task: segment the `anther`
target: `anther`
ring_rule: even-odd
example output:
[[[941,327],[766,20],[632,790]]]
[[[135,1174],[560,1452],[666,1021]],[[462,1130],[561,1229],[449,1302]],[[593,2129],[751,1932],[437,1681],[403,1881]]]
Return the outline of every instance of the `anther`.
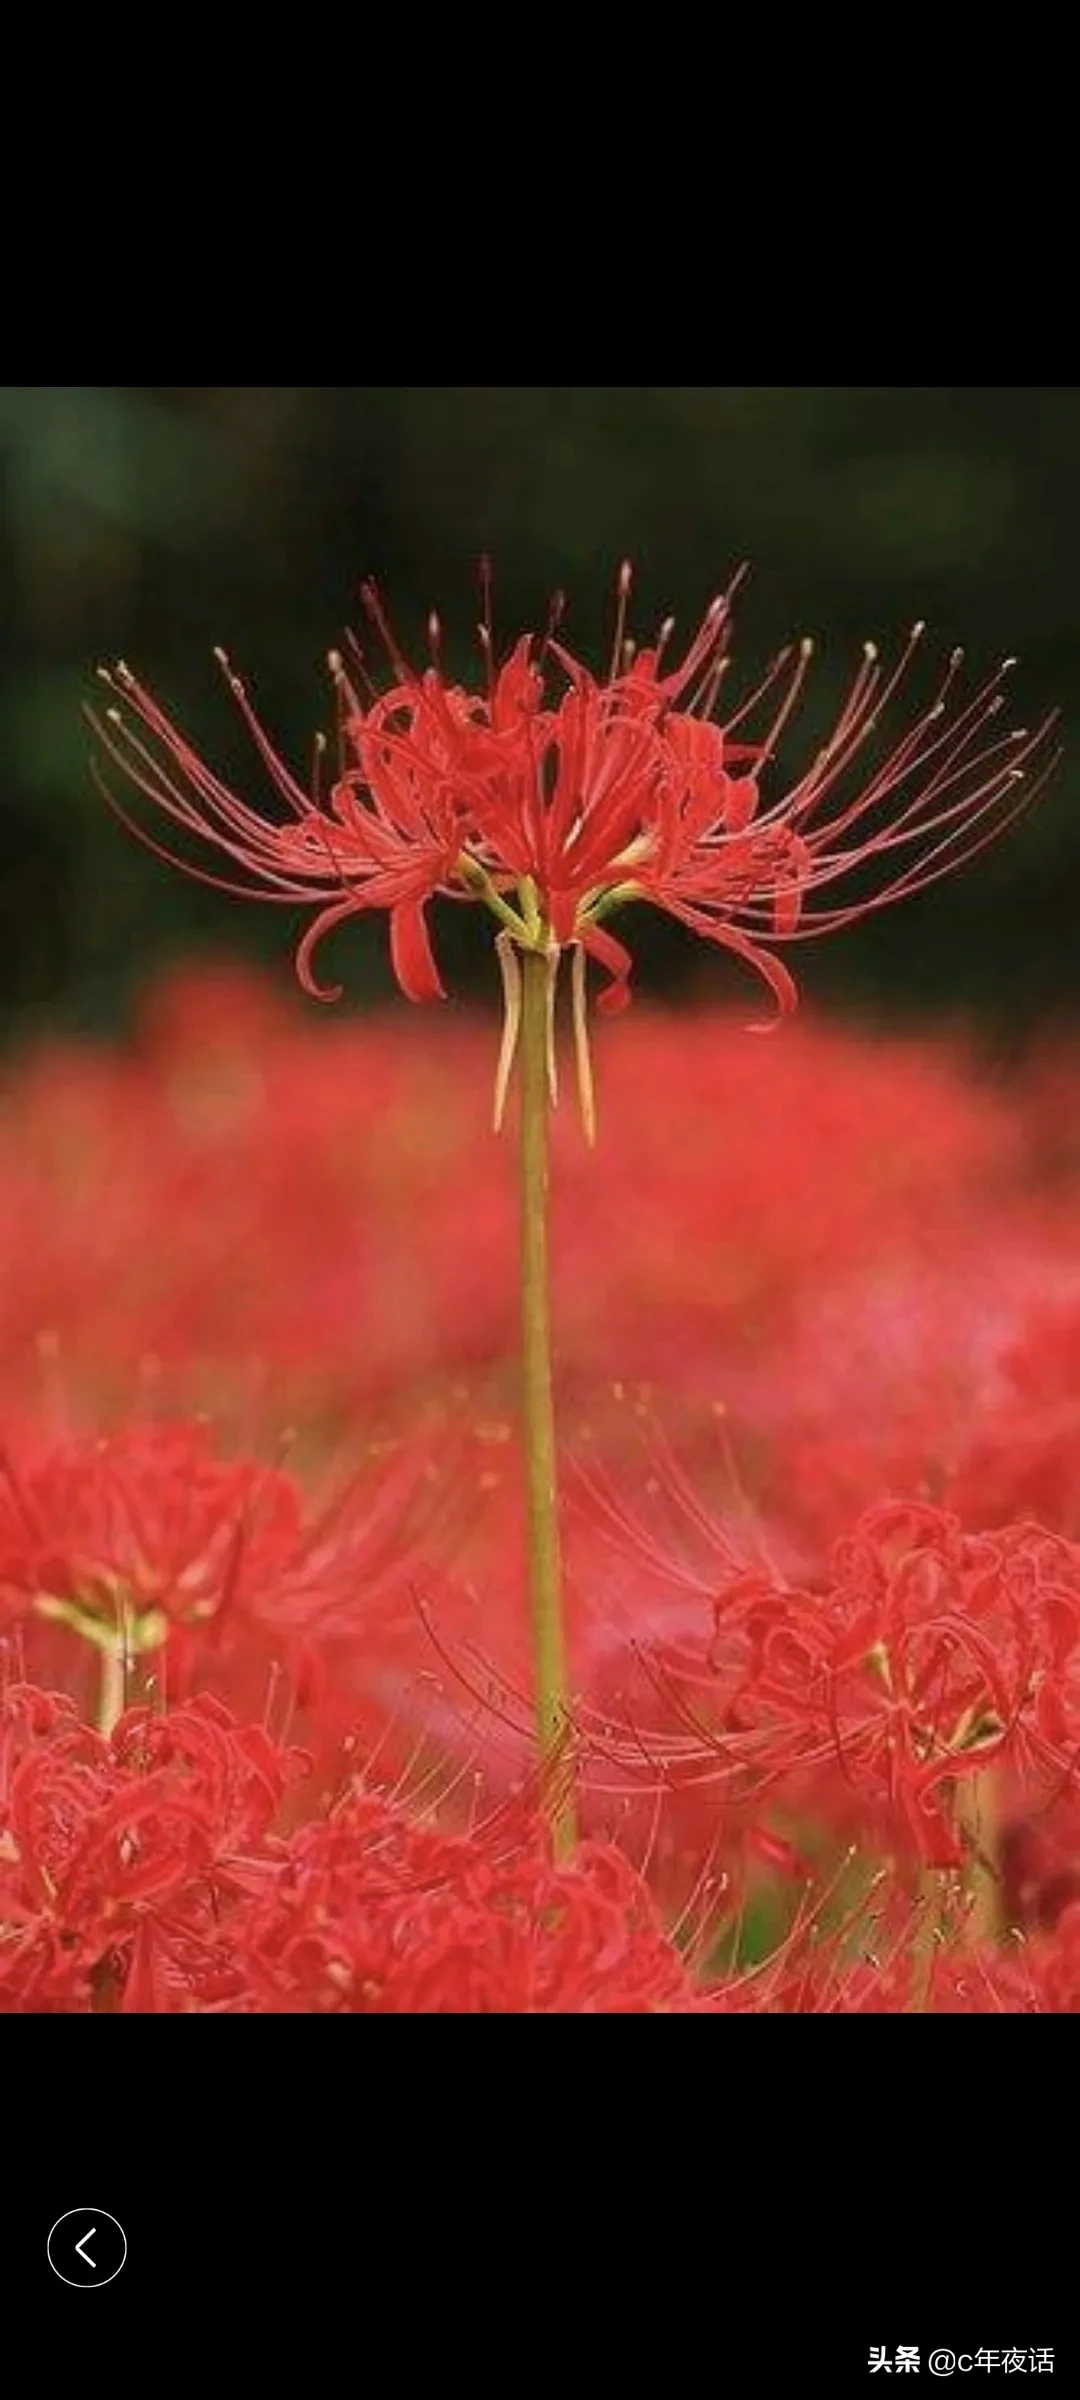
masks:
[[[219,646],[215,646],[213,654],[217,662],[226,676],[231,690],[236,694],[243,694],[244,688],[241,678],[233,671],[227,652]]]

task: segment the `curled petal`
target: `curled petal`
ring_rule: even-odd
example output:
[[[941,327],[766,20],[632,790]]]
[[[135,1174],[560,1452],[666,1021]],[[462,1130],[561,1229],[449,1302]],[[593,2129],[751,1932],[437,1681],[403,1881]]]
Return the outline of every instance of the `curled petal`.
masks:
[[[354,897],[322,909],[306,931],[297,949],[295,964],[300,985],[309,996],[327,1003],[335,1002],[342,997],[343,988],[340,984],[328,986],[321,985],[315,978],[312,967],[314,951],[325,935],[335,929],[337,925],[361,911],[363,903]]]
[[[612,981],[598,997],[597,1005],[604,1014],[619,1014],[630,1004],[629,978],[632,966],[632,958],[625,945],[603,929],[592,927],[581,935],[582,948],[610,973]]]
[[[696,927],[733,952],[767,984],[777,1003],[777,1015],[764,1023],[750,1025],[745,1030],[756,1033],[771,1032],[784,1017],[794,1012],[798,1005],[798,991],[793,977],[779,959],[732,926],[699,919]]]
[[[411,1001],[419,1002],[446,997],[432,951],[422,902],[411,901],[392,908],[390,932],[392,965],[400,988]]]

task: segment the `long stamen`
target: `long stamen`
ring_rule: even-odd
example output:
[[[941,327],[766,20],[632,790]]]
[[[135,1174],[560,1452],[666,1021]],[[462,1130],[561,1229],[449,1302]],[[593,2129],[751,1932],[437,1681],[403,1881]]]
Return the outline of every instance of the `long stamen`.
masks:
[[[354,630],[350,627],[345,630],[344,640],[352,658],[354,665],[372,702],[380,698],[380,693],[368,669],[361,644]]]
[[[366,610],[381,637],[391,663],[402,684],[413,687],[417,682],[416,672],[402,652],[394,634],[379,590],[373,579],[368,578],[361,584],[361,597]]]
[[[559,588],[552,596],[549,606],[548,620],[544,635],[539,645],[537,656],[537,666],[542,668],[553,645],[558,629],[566,610],[566,594]]]
[[[609,681],[614,683],[618,676],[620,660],[624,646],[627,605],[632,582],[632,562],[624,561],[620,568],[616,586],[617,596],[616,620],[609,674]]]
[[[723,730],[725,738],[744,722],[790,662],[794,654],[794,647],[789,643],[772,659],[753,691],[745,698],[731,716],[724,720]],[[697,713],[708,714],[709,710],[703,708]]]
[[[338,724],[338,780],[346,773],[346,724],[349,717],[362,720],[363,710],[359,696],[346,670],[343,656],[340,650],[333,648],[327,654],[327,665],[334,687]]]

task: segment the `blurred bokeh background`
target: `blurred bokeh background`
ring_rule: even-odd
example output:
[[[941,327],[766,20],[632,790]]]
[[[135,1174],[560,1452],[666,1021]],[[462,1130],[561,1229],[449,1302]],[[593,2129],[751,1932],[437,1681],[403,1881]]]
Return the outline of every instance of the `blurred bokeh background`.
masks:
[[[228,646],[297,765],[328,716],[324,655],[359,610],[360,576],[377,575],[406,646],[421,645],[428,608],[440,609],[450,663],[464,672],[477,611],[476,561],[493,554],[500,634],[544,621],[549,593],[566,588],[571,646],[605,656],[614,572],[624,554],[635,560],[639,635],[671,609],[686,631],[740,559],[753,565],[740,613],[738,657],[752,665],[789,634],[812,631],[820,644],[819,697],[837,697],[867,636],[894,641],[925,616],[940,653],[961,641],[978,667],[1018,652],[1017,722],[1062,705],[1067,738],[1080,670],[1073,630],[1073,563],[1080,540],[1080,389],[916,387],[388,387],[0,387],[3,606],[0,681],[0,1026],[6,1040],[54,1024],[105,1030],[121,1023],[149,971],[193,950],[233,950],[285,964],[282,912],[240,906],[165,871],[124,838],[92,786],[81,714],[97,661],[124,655],[254,800],[262,787],[210,658],[213,643]],[[1080,833],[1075,768],[1067,761],[1047,799],[1018,832],[951,885],[798,957],[814,997],[885,1018],[962,1008],[1006,1044],[1074,1001],[1080,988]],[[734,994],[737,971],[665,920],[644,920],[631,931],[643,989]],[[438,947],[459,991],[486,989],[491,947],[469,911],[446,910]],[[353,934],[346,979],[354,1006],[391,990],[382,928]]]

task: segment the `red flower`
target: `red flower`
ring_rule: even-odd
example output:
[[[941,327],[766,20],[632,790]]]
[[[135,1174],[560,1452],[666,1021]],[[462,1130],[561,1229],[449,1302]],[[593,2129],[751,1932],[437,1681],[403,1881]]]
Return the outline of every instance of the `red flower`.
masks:
[[[273,1829],[287,1790],[308,1763],[206,1697],[161,1716],[131,1709],[108,1742],[79,1723],[68,1701],[20,1685],[0,1694],[0,2010],[317,2012],[628,2013],[696,2009],[704,2004],[639,1879],[619,1850],[589,1842],[563,1867],[552,1864],[542,1832],[519,1811],[505,1813],[470,1835],[450,1835],[411,1819],[380,1793],[356,1787],[327,1816],[283,1839]]]
[[[0,1694],[0,2010],[185,2009],[246,1988],[222,1928],[265,1878],[273,1876],[284,1853],[270,1831],[285,1791],[308,1765],[300,1752],[276,1748],[260,1726],[241,1727],[208,1695],[158,1718],[142,1708],[125,1713],[109,1742],[79,1723],[68,1700],[20,1685]]]
[[[343,1616],[353,1644],[356,1626],[393,1597],[411,1623],[410,1578],[418,1569],[429,1536],[443,1539],[460,1516],[460,1493],[442,1491],[423,1432],[364,1466],[322,1509],[313,1509],[290,1476],[252,1460],[219,1458],[205,1424],[177,1422],[128,1427],[104,1439],[73,1439],[19,1466],[0,1447],[0,1636],[12,1631],[23,1670],[83,1692],[95,1649],[123,1660],[125,1677],[152,1653],[152,1680],[175,1698],[209,1676],[232,1697],[258,1706],[283,1670],[287,1689],[303,1706],[315,1701],[327,1676],[335,1628]]]
[[[17,1618],[43,1599],[113,1625],[121,1599],[129,1613],[153,1612],[182,1621],[216,1617],[234,1599],[239,1582],[277,1585],[283,1565],[295,1558],[301,1533],[299,1495],[285,1476],[249,1461],[227,1462],[215,1457],[206,1426],[196,1422],[128,1427],[110,1437],[70,1440],[21,1468],[0,1450],[0,1621]]]
[[[956,1796],[988,1767],[1019,1775],[1028,1793],[1059,1794],[1074,1775],[1080,1737],[1080,1548],[1029,1524],[968,1536],[957,1519],[927,1504],[888,1503],[866,1511],[851,1535],[836,1544],[824,1589],[802,1587],[766,1565],[724,1571],[719,1555],[712,1639],[687,1610],[648,1640],[615,1652],[581,1719],[583,1734],[627,1774],[644,1773],[671,1807],[699,1808],[708,1789],[732,1812],[780,1796],[787,1811],[865,1837],[872,1828],[898,1858],[925,1866],[961,1866],[973,1844]],[[693,1586],[696,1576],[654,1548],[652,1593]],[[647,1715],[638,1696],[644,1683],[650,1696]]]
[[[471,1836],[449,1836],[411,1821],[378,1794],[358,1790],[324,1822],[302,1828],[292,1839],[288,1864],[249,1909],[238,1947],[249,1983],[249,2005],[263,2010],[346,2013],[642,2013],[696,2010],[703,2002],[662,1929],[650,1896],[625,1857],[611,1846],[585,1842],[565,1865],[552,1864],[541,1828],[498,1819]]]
[[[313,980],[312,956],[323,935],[362,910],[388,910],[395,972],[408,997],[441,996],[424,910],[434,895],[485,901],[515,949],[576,952],[580,977],[588,953],[611,977],[601,1005],[619,1009],[628,999],[629,954],[605,922],[625,901],[645,899],[736,954],[766,981],[781,1011],[795,1005],[796,987],[774,946],[833,929],[924,886],[972,857],[1028,804],[1054,760],[1020,791],[1053,720],[1035,730],[998,731],[1007,662],[965,703],[954,696],[962,653],[954,652],[933,695],[875,764],[864,763],[883,714],[907,674],[923,629],[918,625],[891,670],[869,644],[834,724],[808,768],[772,800],[761,789],[809,668],[810,642],[782,651],[747,698],[718,721],[714,714],[728,663],[732,590],[712,603],[678,667],[664,671],[672,623],[642,652],[623,639],[631,571],[623,567],[611,671],[600,683],[553,637],[522,636],[505,665],[495,668],[489,618],[481,630],[489,668],[486,692],[471,692],[444,677],[437,620],[431,619],[432,665],[419,673],[401,656],[373,586],[364,591],[397,680],[363,700],[336,652],[330,658],[339,699],[342,767],[328,794],[301,786],[277,754],[223,653],[219,655],[235,698],[289,815],[280,823],[247,806],[210,771],[150,693],[122,663],[104,678],[152,739],[148,744],[115,706],[95,728],[111,756],[169,819],[225,854],[244,880],[187,869],[227,890],[315,908],[296,960],[306,990],[330,998]],[[847,900],[831,896],[841,878],[873,863],[878,881]]]

